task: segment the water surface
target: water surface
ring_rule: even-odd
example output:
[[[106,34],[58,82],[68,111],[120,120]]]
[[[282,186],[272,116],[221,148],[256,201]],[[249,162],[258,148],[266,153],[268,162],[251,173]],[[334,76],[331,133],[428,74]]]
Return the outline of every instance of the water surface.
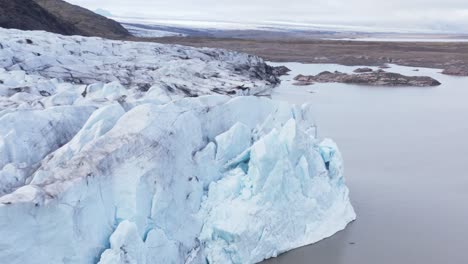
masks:
[[[380,37],[377,37],[373,38],[353,38],[329,39],[332,40],[357,41],[368,42],[431,42],[438,43],[436,42],[451,43],[468,42],[468,38],[404,38],[406,37],[396,38]]]
[[[356,68],[337,65],[310,65],[295,63],[286,63],[294,71],[283,79],[283,83],[274,93],[273,98],[298,104],[311,103],[315,111],[320,137],[332,137],[339,145],[345,160],[345,176],[351,192],[351,199],[359,218],[345,230],[330,238],[313,245],[297,249],[265,262],[269,264],[408,264],[468,263],[468,78],[440,75],[440,70],[404,67],[394,65],[388,70],[409,75],[429,75],[441,81],[442,86],[427,88],[393,88],[371,87],[342,84],[318,84],[310,86],[293,86],[291,79],[298,74],[316,74],[324,70],[350,72]]]

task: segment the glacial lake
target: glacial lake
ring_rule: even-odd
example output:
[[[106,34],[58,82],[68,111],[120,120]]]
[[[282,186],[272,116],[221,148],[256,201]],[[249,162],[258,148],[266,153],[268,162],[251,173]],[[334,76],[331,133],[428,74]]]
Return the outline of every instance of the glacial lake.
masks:
[[[379,38],[357,38],[327,39],[330,40],[355,41],[368,42],[422,42],[447,43],[451,43],[468,42],[468,38],[392,38],[383,37]]]
[[[274,92],[273,98],[297,104],[311,103],[314,109],[320,137],[330,137],[336,141],[344,157],[346,182],[351,192],[351,199],[358,216],[357,220],[349,225],[346,230],[316,244],[297,249],[264,262],[266,264],[413,264],[467,263],[468,259],[468,78],[445,76],[435,69],[415,68],[392,65],[387,71],[397,72],[409,75],[428,75],[440,81],[442,85],[437,87],[415,88],[405,87],[397,88],[364,86],[340,84],[317,84],[309,86],[293,86],[292,78],[298,74],[316,74],[324,70],[350,72],[357,68],[330,64],[270,63],[274,65],[285,65],[293,70],[288,77],[284,75],[282,84]]]

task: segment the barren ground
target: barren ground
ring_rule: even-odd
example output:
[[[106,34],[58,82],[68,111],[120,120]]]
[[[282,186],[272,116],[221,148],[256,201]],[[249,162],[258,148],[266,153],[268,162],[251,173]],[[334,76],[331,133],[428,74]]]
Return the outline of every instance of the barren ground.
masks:
[[[297,40],[293,39],[263,40],[220,38],[180,37],[166,37],[154,39],[146,39],[146,41],[187,45],[197,47],[207,47],[222,48],[244,52],[260,56],[270,61],[285,62],[324,63],[334,63],[346,65],[383,65],[387,63],[392,63],[409,66],[421,67],[444,68],[451,66],[468,66],[468,43],[426,42],[373,42],[326,40]]]

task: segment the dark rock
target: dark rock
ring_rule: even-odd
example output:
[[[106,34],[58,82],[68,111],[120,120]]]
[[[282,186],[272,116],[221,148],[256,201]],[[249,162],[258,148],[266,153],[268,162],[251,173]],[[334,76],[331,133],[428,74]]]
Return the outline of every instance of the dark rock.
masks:
[[[27,86],[23,87],[18,87],[12,88],[8,88],[7,92],[7,96],[9,97],[17,93],[29,93],[31,92],[31,88]]]
[[[320,83],[339,83],[354,84],[378,86],[413,86],[420,87],[437,86],[441,84],[440,82],[430,77],[424,76],[406,76],[401,74],[386,72],[381,70],[368,73],[354,74],[349,74],[338,72],[332,73],[328,71],[325,71],[316,75],[307,76],[303,75],[299,75],[294,78],[297,82],[295,85],[309,85],[315,82]]]
[[[143,92],[147,92],[151,87],[152,85],[149,83],[140,83],[142,84],[138,84],[138,89]]]
[[[260,62],[260,63],[250,66],[247,75],[254,79],[265,80],[267,80],[270,84],[275,85],[280,83],[281,82],[278,75],[275,72],[275,67],[270,66],[263,62]],[[242,73],[246,70],[241,70]]]
[[[122,95],[119,99],[118,97],[118,100],[117,100],[119,104],[124,105],[126,102],[127,96],[126,95]]]
[[[244,91],[248,90],[249,88],[244,86],[244,85],[240,86],[236,86],[235,89],[238,89]]]
[[[353,71],[356,73],[362,73],[373,72],[373,69],[366,67],[364,68],[358,68]]]
[[[314,84],[314,82],[302,82],[301,81],[293,83],[293,85],[298,86],[309,86]]]
[[[293,79],[296,81],[293,85],[300,86],[306,86],[314,84],[314,81],[309,77],[311,76],[307,76],[300,74]],[[330,74],[332,73],[328,72],[326,73],[330,73]]]
[[[42,90],[38,92],[43,96],[46,97],[48,97],[52,95],[47,91]]]
[[[288,75],[288,74],[291,70],[285,66],[276,66],[278,67],[273,67],[273,74],[277,76],[279,76]]]
[[[81,94],[84,99],[87,95],[87,91],[88,87],[87,86]]]
[[[456,76],[468,76],[468,66],[462,66],[456,67],[458,66],[453,66],[443,70],[442,73],[442,74]]]

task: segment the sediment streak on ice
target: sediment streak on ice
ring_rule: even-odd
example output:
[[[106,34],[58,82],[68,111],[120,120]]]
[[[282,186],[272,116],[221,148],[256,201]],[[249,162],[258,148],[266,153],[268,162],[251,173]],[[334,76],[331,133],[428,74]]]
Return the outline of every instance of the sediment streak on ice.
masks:
[[[200,50],[177,46],[109,41],[94,38],[66,37],[39,32],[8,31],[0,29],[6,41],[1,41],[0,96],[0,237],[9,239],[0,239],[0,261],[9,263],[254,263],[291,249],[318,241],[344,228],[355,216],[343,178],[342,157],[333,141],[316,139],[314,123],[308,107],[298,107],[260,97],[231,97],[212,93],[242,94],[246,91],[269,91],[270,77],[260,75],[266,67],[260,59],[241,54],[207,49]],[[182,81],[189,91],[167,89]],[[139,81],[152,78],[146,90]],[[217,77],[202,78],[208,72],[222,74]],[[230,87],[234,84],[247,85],[250,89]],[[196,98],[183,98],[189,95],[202,95]],[[256,77],[249,76],[248,72],[257,73]],[[21,40],[28,38],[33,45]],[[158,68],[151,72],[149,66]]]

